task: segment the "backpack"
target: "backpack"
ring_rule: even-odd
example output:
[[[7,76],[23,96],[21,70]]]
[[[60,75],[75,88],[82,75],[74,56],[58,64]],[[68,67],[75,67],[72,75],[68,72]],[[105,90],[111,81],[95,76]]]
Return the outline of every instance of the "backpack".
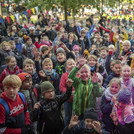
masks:
[[[8,117],[10,113],[10,109],[8,103],[4,100],[6,99],[0,98],[0,104],[3,105],[4,109],[5,107],[6,117]],[[24,94],[20,93],[18,93],[23,102],[24,107],[25,105],[25,98]]]

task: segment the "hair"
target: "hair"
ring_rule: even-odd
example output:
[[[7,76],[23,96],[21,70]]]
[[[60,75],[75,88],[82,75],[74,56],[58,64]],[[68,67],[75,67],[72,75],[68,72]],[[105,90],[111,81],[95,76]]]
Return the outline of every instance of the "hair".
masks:
[[[2,48],[5,43],[9,45],[10,47],[10,43],[6,41],[3,41],[1,44],[1,46]]]
[[[34,67],[34,61],[32,59],[26,58],[23,63],[23,69],[26,65],[27,64],[33,64]]]
[[[90,71],[91,73],[90,68],[88,64],[84,64],[80,69],[79,71],[80,73],[82,69],[85,68],[89,71],[90,74]]]
[[[113,62],[113,66],[116,64],[122,64],[120,60],[114,60]]]
[[[76,61],[72,58],[70,58],[66,61],[65,66],[66,67],[69,61],[74,61],[74,62]]]
[[[74,33],[70,32],[68,35],[68,39],[71,34],[74,36],[74,40],[77,41],[78,39],[76,35]]]
[[[49,63],[50,62],[53,66],[53,63],[51,59],[49,58],[45,58],[42,63],[42,65],[43,67],[45,63]]]
[[[94,58],[97,62],[97,57],[95,55],[91,55],[89,56],[88,56],[87,60],[88,62],[90,58]]]
[[[123,45],[128,44],[129,44],[130,47],[131,45],[131,44],[129,40],[125,40],[123,43]]]
[[[10,45],[12,45],[16,42],[11,40],[9,41]]]
[[[117,83],[121,88],[121,80],[118,78],[114,78],[112,79],[111,79],[109,83],[109,88],[111,86],[113,82]]]
[[[111,44],[111,45],[108,46],[108,49],[113,48],[111,49],[115,49],[115,46]]]
[[[131,67],[128,65],[123,65],[122,70],[125,68],[129,68],[131,72]]]
[[[8,64],[12,58],[13,58],[17,59],[13,56],[7,56],[5,59],[5,63]]]
[[[22,83],[21,79],[16,75],[12,74],[14,75],[10,75],[6,76],[2,83],[3,85],[4,88],[6,85],[14,87],[21,87]]]
[[[108,52],[108,48],[106,46],[102,46],[99,50],[100,53],[102,50],[106,50],[106,52]]]

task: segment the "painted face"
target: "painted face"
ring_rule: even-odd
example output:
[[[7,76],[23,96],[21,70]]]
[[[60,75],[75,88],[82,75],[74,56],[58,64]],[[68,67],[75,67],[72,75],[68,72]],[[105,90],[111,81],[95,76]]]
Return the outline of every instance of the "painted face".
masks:
[[[125,108],[127,104],[123,104],[122,102],[117,102],[117,108],[120,109],[124,109]]]
[[[47,70],[48,71],[52,71],[53,67],[52,63],[51,62],[47,62],[43,65],[43,69]]]
[[[118,83],[114,82],[113,82],[110,87],[110,91],[112,95],[113,93],[113,95],[118,93],[119,89],[119,87]]]
[[[90,67],[94,67],[96,63],[96,60],[94,58],[90,58],[88,61],[88,63]]]
[[[89,79],[90,75],[90,70],[89,70],[86,68],[82,68],[80,72],[80,77],[83,81],[87,81]]]
[[[106,50],[101,50],[100,54],[102,58],[104,58],[105,59],[107,55],[108,54]]]
[[[92,126],[94,120],[88,118],[84,120],[85,125],[88,129],[92,129],[93,128],[93,124]]]
[[[29,90],[31,88],[32,84],[32,79],[33,78],[29,77],[25,79],[22,84],[22,89],[25,90]]]
[[[127,67],[126,67],[122,69],[122,76],[124,80],[126,80],[130,79],[131,73],[131,69]]]
[[[7,63],[7,65],[9,68],[10,69],[15,69],[15,68],[17,65],[16,59],[14,58],[10,58],[12,59],[8,62],[10,63]]]
[[[121,64],[115,64],[113,67],[113,69],[114,73],[119,75],[121,71]]]
[[[129,43],[125,43],[123,46],[124,51],[127,52],[130,48],[130,44]]]
[[[2,47],[3,50],[6,51],[10,49],[10,46],[6,43],[4,43]]]
[[[6,95],[9,99],[14,100],[16,99],[16,96],[19,90],[19,87],[14,87],[10,85],[6,85],[4,88],[4,90],[6,94]]]
[[[43,96],[44,96],[45,99],[50,99],[50,100],[54,98],[55,94],[55,91],[53,89],[49,89],[48,91],[47,89],[47,93],[46,91]]]
[[[76,63],[72,60],[71,60],[67,62],[66,70],[70,72],[76,65]]]
[[[24,70],[28,73],[31,74],[35,73],[34,72],[34,65],[32,64],[27,63],[23,69]]]
[[[58,63],[59,62],[61,63],[65,61],[66,57],[63,53],[58,53],[57,56]]]

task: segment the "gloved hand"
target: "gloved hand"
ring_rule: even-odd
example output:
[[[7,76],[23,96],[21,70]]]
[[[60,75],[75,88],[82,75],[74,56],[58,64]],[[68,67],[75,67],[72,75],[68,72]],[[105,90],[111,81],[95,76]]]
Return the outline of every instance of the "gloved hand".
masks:
[[[14,127],[16,124],[16,118],[14,117],[8,117],[7,116],[6,121],[5,123],[8,128],[14,128]]]

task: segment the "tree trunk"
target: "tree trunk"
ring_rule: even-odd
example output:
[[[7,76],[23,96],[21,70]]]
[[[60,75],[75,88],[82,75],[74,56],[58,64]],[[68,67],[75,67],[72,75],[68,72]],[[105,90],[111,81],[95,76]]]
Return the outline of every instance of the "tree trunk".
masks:
[[[67,22],[68,15],[67,12],[67,5],[66,0],[64,0],[64,5],[65,17],[65,21]]]

